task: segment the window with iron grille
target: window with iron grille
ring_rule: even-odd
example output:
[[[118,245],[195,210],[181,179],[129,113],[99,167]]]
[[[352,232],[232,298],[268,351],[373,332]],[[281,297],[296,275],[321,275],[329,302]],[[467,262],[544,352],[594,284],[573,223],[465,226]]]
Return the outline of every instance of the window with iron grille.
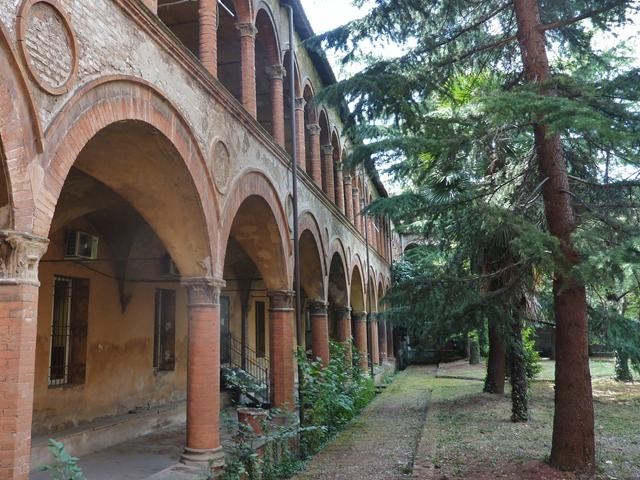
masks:
[[[89,292],[89,280],[55,276],[54,281],[53,304],[53,313],[51,327],[51,343],[49,373],[49,386],[52,387],[70,384],[80,384],[85,383]]]
[[[258,300],[255,304],[256,337],[256,354],[258,358],[266,358],[266,333],[265,310],[265,303]]]
[[[175,305],[176,294],[174,290],[157,289],[155,296],[155,317],[154,340],[154,361],[153,366],[155,371],[173,371],[175,367]]]

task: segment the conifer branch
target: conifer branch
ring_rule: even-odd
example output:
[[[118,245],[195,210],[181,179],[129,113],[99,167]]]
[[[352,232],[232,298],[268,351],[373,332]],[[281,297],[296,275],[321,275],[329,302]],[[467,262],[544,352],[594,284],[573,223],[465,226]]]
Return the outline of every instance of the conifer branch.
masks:
[[[620,5],[627,3],[628,0],[616,0],[600,8],[589,11],[575,17],[546,24],[540,25],[539,30],[543,31],[547,31],[562,28],[592,17],[602,14]]]

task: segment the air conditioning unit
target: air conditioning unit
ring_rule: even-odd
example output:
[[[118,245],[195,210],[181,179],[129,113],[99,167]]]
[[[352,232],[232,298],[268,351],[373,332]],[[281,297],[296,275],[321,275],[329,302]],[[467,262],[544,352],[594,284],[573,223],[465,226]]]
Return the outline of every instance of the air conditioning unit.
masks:
[[[98,237],[84,232],[76,231],[68,231],[66,236],[65,253],[65,258],[82,259],[96,259],[98,250]]]

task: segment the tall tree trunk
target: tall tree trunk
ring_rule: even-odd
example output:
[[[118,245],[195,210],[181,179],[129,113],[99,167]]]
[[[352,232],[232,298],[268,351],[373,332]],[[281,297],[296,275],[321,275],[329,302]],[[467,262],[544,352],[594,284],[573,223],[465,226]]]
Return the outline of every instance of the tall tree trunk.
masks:
[[[633,381],[633,377],[630,370],[629,365],[629,355],[622,351],[618,350],[616,352],[616,356],[615,373],[617,381],[625,382],[629,382]]]
[[[512,413],[511,420],[514,422],[525,422],[529,420],[528,409],[528,384],[526,370],[526,357],[523,339],[523,324],[521,315],[516,314],[512,320],[511,329],[512,336],[510,346],[510,381],[512,389],[511,393],[512,403]]]
[[[488,335],[489,337],[489,351],[487,363],[487,375],[485,381],[484,392],[496,394],[504,394],[506,366],[506,349],[504,340],[499,328],[498,323],[494,318],[489,321]]]
[[[541,178],[548,179],[543,190],[546,219],[550,233],[560,240],[565,269],[559,267],[554,276],[554,309],[556,320],[556,351],[555,404],[553,435],[550,463],[557,468],[591,473],[595,467],[595,449],[593,404],[588,354],[587,315],[586,291],[583,284],[566,275],[566,269],[579,264],[581,260],[577,251],[573,248],[571,235],[575,229],[575,217],[570,195],[567,173],[560,136],[549,132],[543,118],[539,118],[538,123],[534,125],[536,150]],[[513,0],[518,27],[518,39],[527,81],[539,84],[544,92],[544,83],[551,78],[544,33],[541,27],[538,0]]]

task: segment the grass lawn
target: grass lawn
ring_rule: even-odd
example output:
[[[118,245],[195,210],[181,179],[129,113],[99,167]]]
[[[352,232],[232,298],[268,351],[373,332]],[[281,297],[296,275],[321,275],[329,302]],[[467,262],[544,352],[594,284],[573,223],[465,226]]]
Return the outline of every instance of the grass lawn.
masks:
[[[530,399],[531,421],[522,425],[510,423],[510,395],[498,396],[481,393],[485,366],[471,366],[459,363],[441,366],[437,377],[428,379],[431,384],[433,409],[427,419],[428,436],[433,439],[432,462],[437,466],[438,478],[482,479],[495,478],[573,478],[565,474],[542,473],[539,468],[547,468],[538,461],[547,459],[551,446],[553,407],[553,361],[543,361],[542,381],[532,383]],[[595,360],[591,363],[596,419],[598,473],[594,479],[640,479],[640,384],[623,384],[613,381],[613,361]],[[532,470],[538,469],[538,473],[525,473],[533,461],[537,461]]]

